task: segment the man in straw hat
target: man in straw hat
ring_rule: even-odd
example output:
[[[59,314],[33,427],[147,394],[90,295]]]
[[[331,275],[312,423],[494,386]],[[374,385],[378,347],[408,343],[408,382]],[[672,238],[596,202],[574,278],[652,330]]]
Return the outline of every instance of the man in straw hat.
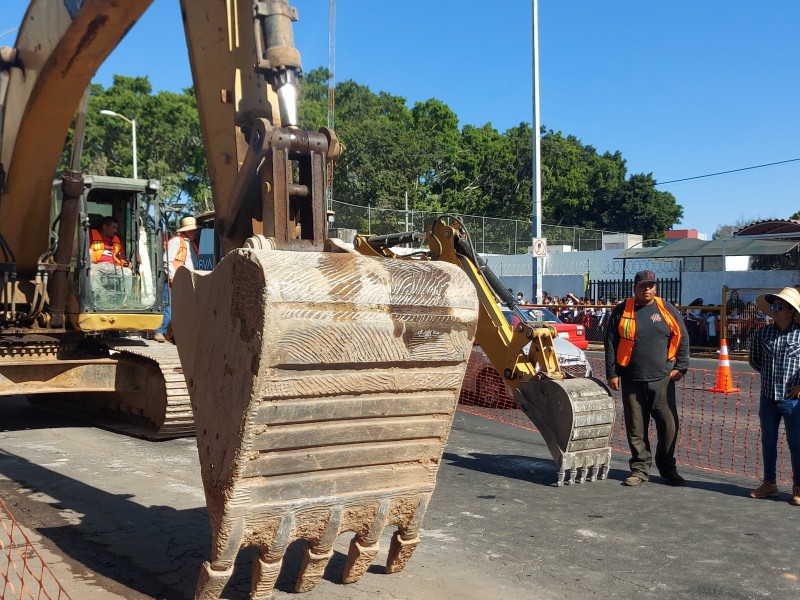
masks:
[[[677,473],[675,455],[679,426],[674,383],[682,378],[689,366],[689,348],[688,337],[681,315],[673,305],[657,296],[656,278],[654,272],[648,270],[637,273],[634,279],[634,296],[620,303],[612,310],[605,340],[605,360],[608,386],[615,391],[621,390],[626,433],[631,453],[630,464],[631,474],[623,481],[623,485],[635,487],[649,480],[649,473],[653,460],[648,433],[651,416],[655,422],[658,436],[655,462],[661,477],[672,486],[684,486],[686,481]]]
[[[161,327],[154,333],[154,339],[159,342],[165,342],[169,326],[171,322],[171,305],[169,292],[176,270],[181,266],[193,271],[197,268],[198,260],[200,229],[194,216],[188,216],[181,219],[181,227],[177,230],[177,234],[170,239],[167,246],[168,279],[169,285],[165,286],[164,295],[163,317]]]
[[[793,472],[793,491],[790,503],[800,507],[800,292],[792,287],[787,287],[779,292],[760,295],[755,301],[759,309],[770,317],[773,322],[757,330],[751,340],[749,364],[761,375],[761,382],[759,416],[760,420],[764,476],[761,485],[749,493],[750,497],[759,499],[776,496],[778,492],[776,473],[778,436],[779,423],[783,419],[790,452]]]

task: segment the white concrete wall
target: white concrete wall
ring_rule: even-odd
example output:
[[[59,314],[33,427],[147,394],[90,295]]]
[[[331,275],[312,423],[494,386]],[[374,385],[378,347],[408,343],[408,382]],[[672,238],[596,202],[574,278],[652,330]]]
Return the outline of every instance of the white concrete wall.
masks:
[[[682,278],[682,289],[681,304],[686,305],[698,297],[702,297],[706,305],[718,305],[721,301],[722,288],[724,284],[731,288],[757,288],[761,290],[780,289],[787,286],[800,285],[800,270],[790,271],[700,271],[694,270],[681,273],[677,267],[678,261],[653,265],[653,261],[627,260],[624,279],[631,280],[638,270],[653,269],[658,277],[671,278]],[[619,249],[609,251],[553,253],[544,260],[543,289],[552,295],[563,296],[570,292],[578,296],[583,296],[585,274],[588,268],[590,280],[622,281],[623,261],[613,258],[620,254]],[[516,293],[521,290],[527,299],[531,297],[533,284],[532,279],[532,257],[528,255],[505,256],[490,255],[483,257],[505,285]],[[761,291],[741,294],[744,301],[751,301]],[[739,264],[730,266],[739,269]]]

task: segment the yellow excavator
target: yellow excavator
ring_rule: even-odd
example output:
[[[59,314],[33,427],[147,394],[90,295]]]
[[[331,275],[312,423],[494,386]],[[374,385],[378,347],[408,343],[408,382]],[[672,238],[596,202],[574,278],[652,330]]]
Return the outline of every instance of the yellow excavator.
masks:
[[[116,386],[132,375],[130,389],[107,389],[98,403],[152,420],[154,412],[172,413],[165,389],[188,390],[212,535],[210,558],[201,567],[195,598],[218,598],[229,579],[240,548],[255,546],[251,599],[270,598],[288,544],[301,538],[307,542],[296,590],[309,590],[321,580],[339,534],[353,532],[342,580],[355,582],[375,559],[383,530],[395,527],[385,568],[388,573],[402,570],[415,549],[453,417],[472,344],[477,339],[514,391],[519,406],[533,419],[557,461],[560,483],[606,476],[614,401],[597,380],[567,378],[559,368],[549,329],[523,322],[512,331],[496,304],[515,305],[481,263],[459,221],[445,218],[432,222],[425,234],[427,249],[410,258],[399,258],[390,248],[405,236],[359,236],[353,246],[327,237],[326,167],[342,150],[333,130],[302,131],[297,120],[297,83],[303,71],[291,28],[298,14],[286,1],[181,0],[181,6],[216,213],[215,228],[222,257],[211,272],[178,271],[173,282],[173,324],[181,366],[149,354],[147,341],[109,333],[154,330],[160,322],[157,292],[149,305],[140,262],[146,253],[158,275],[149,279],[157,291],[163,281],[160,233],[137,233],[158,202],[152,199],[106,207],[124,228],[126,240],[143,247],[128,276],[136,292],[111,311],[92,300],[91,267],[85,240],[91,232],[86,178],[65,190],[58,208],[57,237],[52,236],[51,180],[72,117],[96,69],[151,1],[86,0],[82,3],[32,0],[14,48],[0,53],[0,232],[9,274],[0,338],[0,382],[10,382],[5,393],[33,393],[40,382],[18,384],[8,374],[27,365],[65,370],[87,340],[106,349],[100,356],[81,355],[84,370],[112,364]],[[88,376],[79,390],[69,387],[75,371],[47,390],[63,397],[92,389]]]
[[[98,66],[149,2],[129,2],[117,7],[107,2],[66,3],[35,1],[28,7],[14,47],[0,48],[0,286],[0,396],[23,394],[69,412],[102,412],[102,423],[136,435],[157,439],[193,434],[191,406],[176,348],[146,340],[146,333],[160,326],[164,281],[163,232],[159,181],[85,175],[79,168],[85,112],[85,91]],[[97,255],[104,220],[114,222],[121,253],[117,259]],[[70,168],[53,182],[69,127],[77,111],[75,143]]]

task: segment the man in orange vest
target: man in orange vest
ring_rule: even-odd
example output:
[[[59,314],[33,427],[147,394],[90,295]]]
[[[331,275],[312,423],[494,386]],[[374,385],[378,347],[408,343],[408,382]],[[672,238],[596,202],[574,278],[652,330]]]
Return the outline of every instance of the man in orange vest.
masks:
[[[171,321],[171,306],[169,290],[177,269],[181,267],[194,271],[198,265],[198,245],[200,233],[195,217],[190,216],[181,219],[181,227],[177,230],[177,234],[170,239],[167,246],[168,279],[169,285],[165,286],[162,324],[154,335],[154,340],[165,343],[169,325]]]
[[[606,335],[605,348],[607,383],[612,390],[617,391],[621,389],[627,438],[631,453],[630,465],[631,473],[622,483],[627,486],[637,486],[649,480],[649,472],[653,461],[648,434],[650,417],[655,421],[658,438],[655,461],[661,477],[672,486],[684,486],[686,481],[678,474],[674,455],[679,426],[675,395],[675,382],[682,378],[689,366],[689,340],[681,315],[675,307],[657,296],[656,279],[653,271],[641,271],[634,277],[634,297],[621,302],[612,310]]]
[[[105,216],[102,221],[99,229],[90,229],[90,243],[92,287],[95,291],[101,290],[108,285],[103,283],[108,276],[116,276],[121,278],[124,293],[130,293],[132,278],[131,264],[126,258],[123,245],[118,235],[118,220],[111,216]],[[103,277],[98,283],[97,276]]]
[[[130,268],[130,263],[127,259],[120,239],[118,236],[118,222],[116,218],[109,216],[103,218],[99,231],[96,229],[90,229],[91,241],[90,248],[93,264],[109,264],[117,266]]]

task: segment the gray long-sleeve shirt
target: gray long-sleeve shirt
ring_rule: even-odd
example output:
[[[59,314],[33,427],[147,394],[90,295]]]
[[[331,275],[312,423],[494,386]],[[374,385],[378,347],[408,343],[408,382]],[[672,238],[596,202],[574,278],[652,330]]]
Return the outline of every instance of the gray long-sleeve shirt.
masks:
[[[636,327],[635,338],[630,363],[624,368],[616,362],[616,352],[620,339],[618,331],[625,305],[624,300],[612,310],[606,334],[605,345],[606,373],[608,377],[618,376],[631,381],[655,381],[663,378],[673,369],[686,373],[689,366],[689,340],[682,317],[676,308],[668,302],[664,302],[665,307],[676,320],[681,332],[681,338],[674,362],[667,360],[669,342],[672,334],[668,324],[661,314],[655,302],[641,306],[635,303],[634,312]]]

